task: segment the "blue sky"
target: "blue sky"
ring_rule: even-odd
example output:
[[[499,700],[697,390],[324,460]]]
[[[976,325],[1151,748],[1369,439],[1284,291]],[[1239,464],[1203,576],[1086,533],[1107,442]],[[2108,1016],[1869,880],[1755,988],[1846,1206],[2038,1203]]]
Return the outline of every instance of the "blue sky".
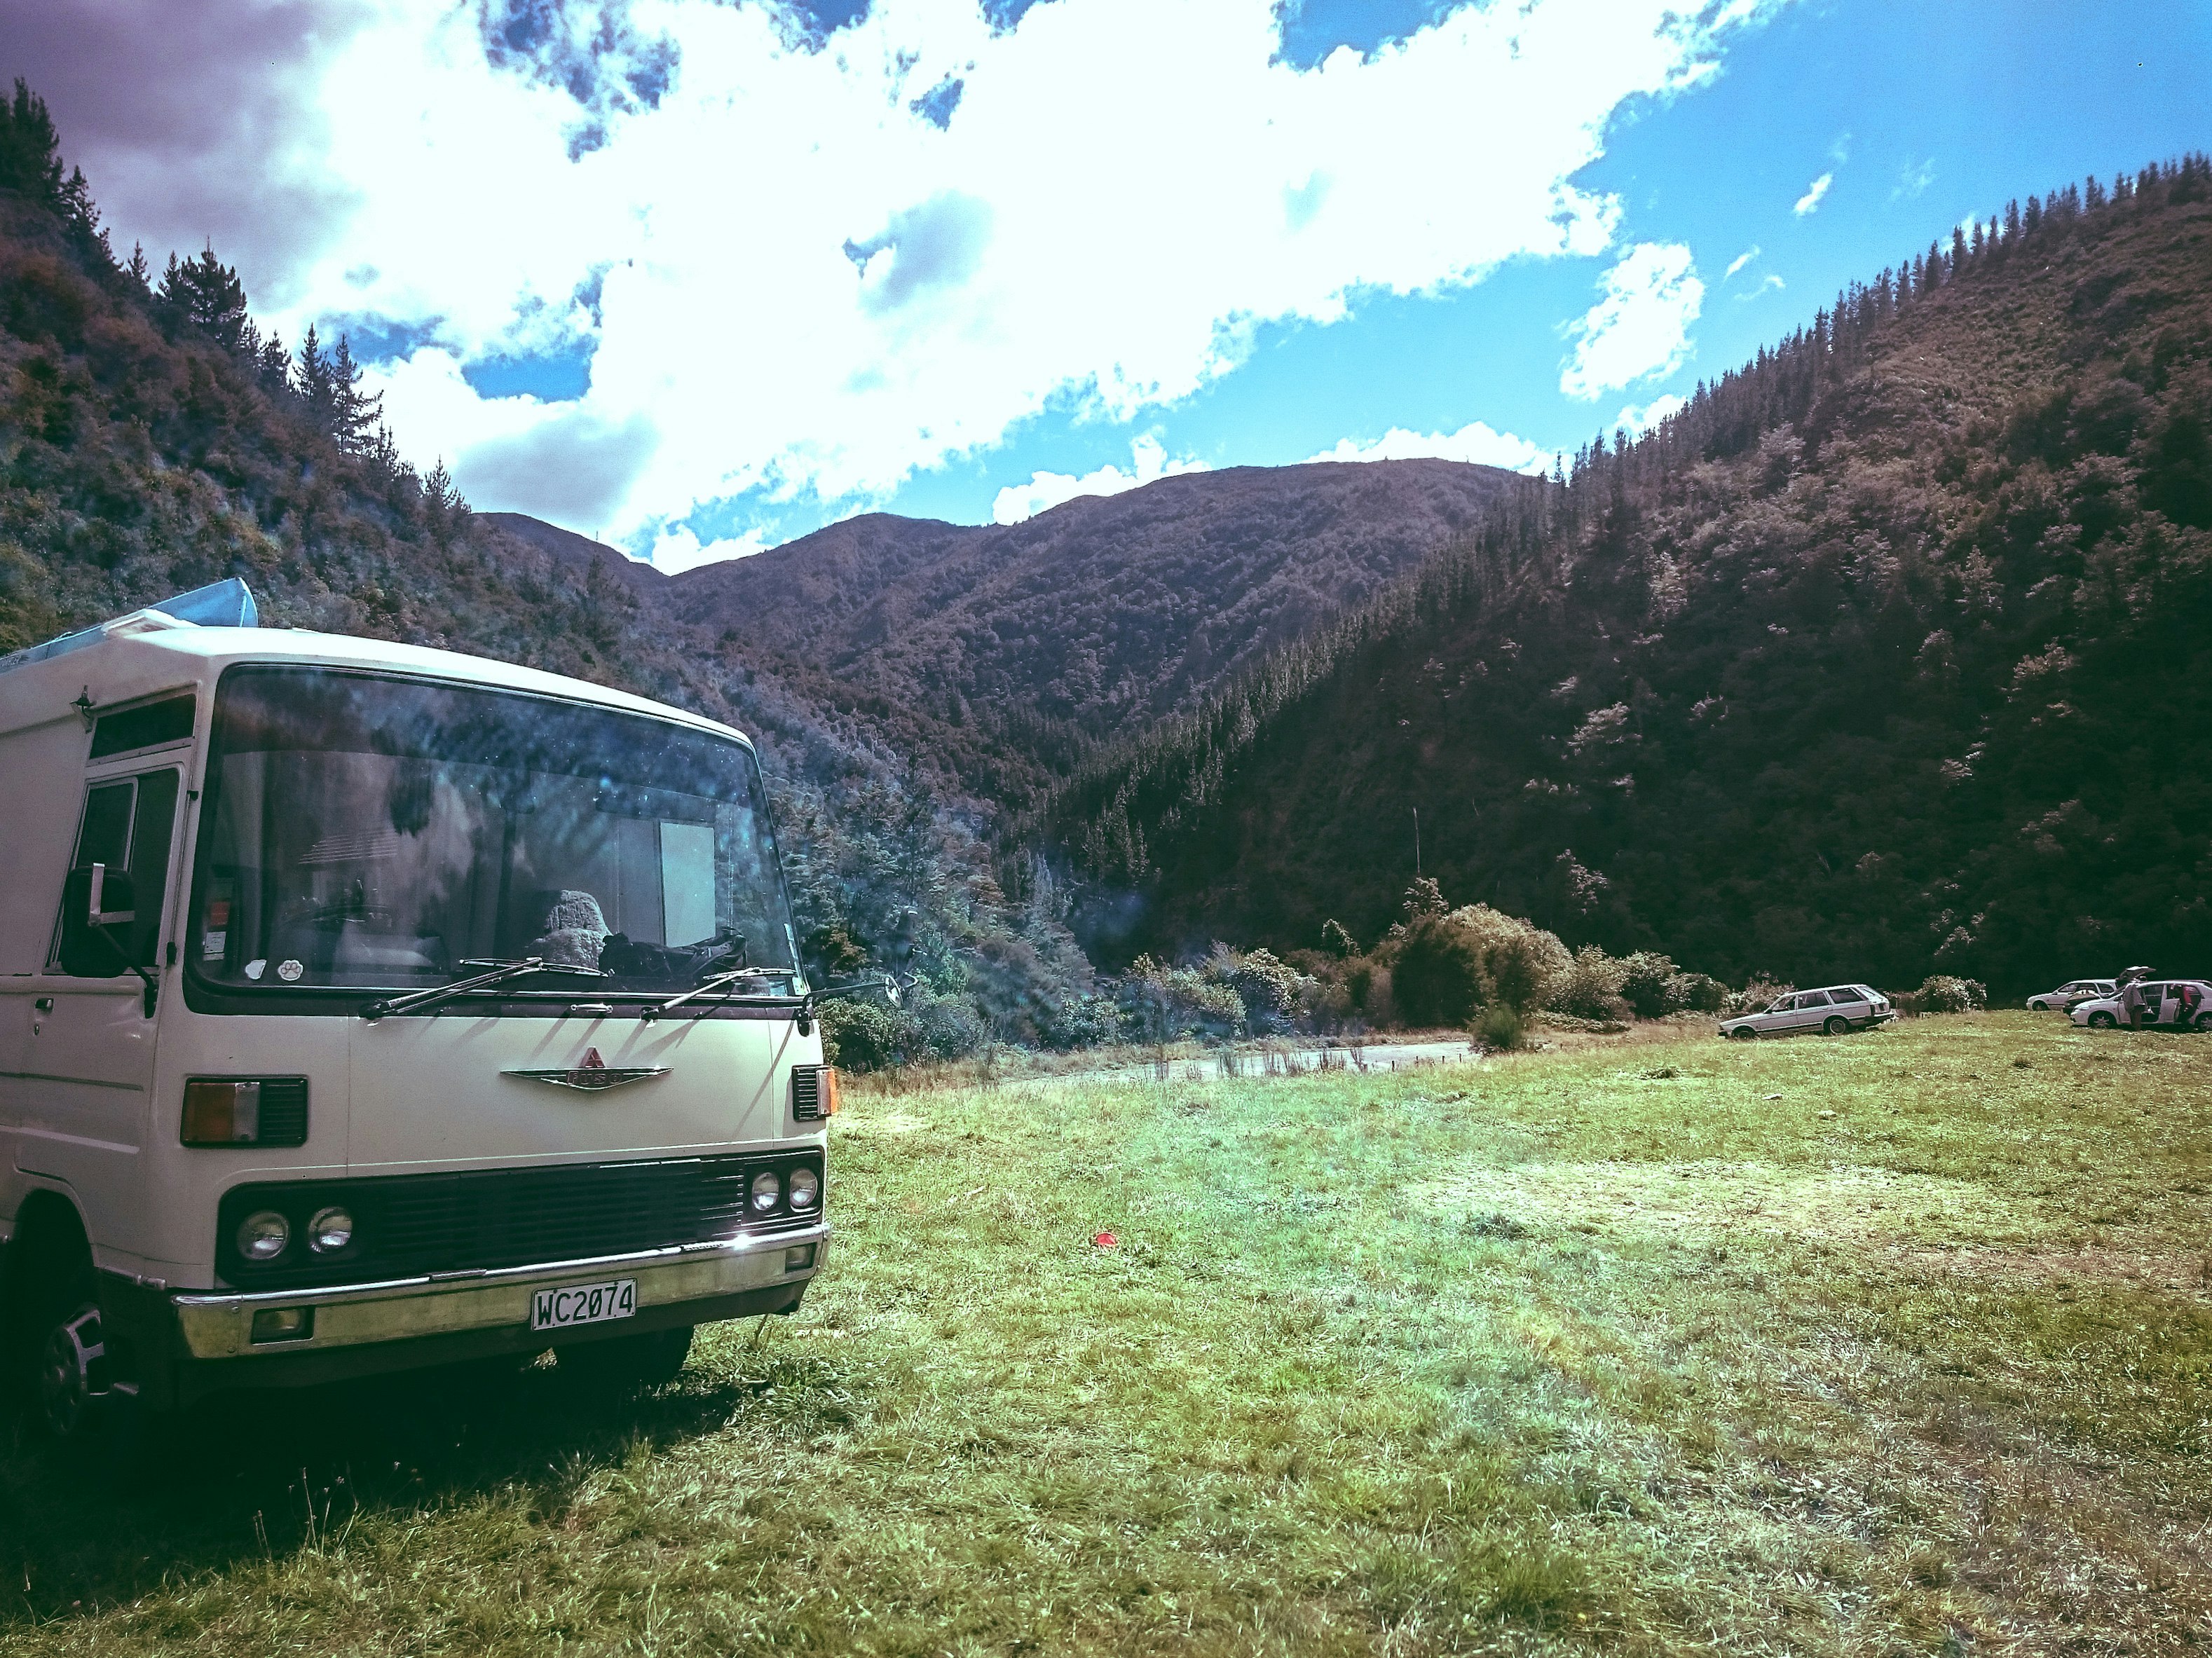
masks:
[[[159,0],[108,0],[114,17],[0,0],[0,65],[44,90],[121,244],[191,252],[210,235],[276,327],[349,332],[408,454],[446,460],[477,506],[530,512],[677,567],[762,550],[861,510],[1001,522],[1179,469],[1422,453],[1528,466],[1655,412],[1811,317],[1838,290],[2013,197],[2212,144],[2212,7],[2196,0],[2088,6],[2044,1],[1717,0],[1686,16],[1646,0],[331,0],[307,32],[292,11],[235,0],[168,13]]]
[[[1733,43],[1712,85],[1672,100],[1626,105],[1607,133],[1607,153],[1577,180],[1623,197],[1628,240],[1687,244],[1707,287],[1686,361],[1595,404],[1560,392],[1561,327],[1589,307],[1607,258],[1517,260],[1478,285],[1437,298],[1365,298],[1346,322],[1273,328],[1247,365],[1177,407],[1123,426],[1054,417],[1023,425],[1000,450],[915,477],[892,497],[888,510],[961,521],[987,519],[996,490],[1038,470],[1079,475],[1126,459],[1133,438],[1153,432],[1165,452],[1223,465],[1287,464],[1392,428],[1448,434],[1477,420],[1570,454],[1627,404],[1686,393],[1811,318],[1838,289],[2023,194],[2212,144],[2212,6],[2154,3],[2087,7],[2044,0],[1936,7],[1828,0],[1786,10]],[[1285,33],[1288,53],[1310,62],[1340,44],[1367,48],[1430,20],[1431,6],[1336,0],[1312,4]],[[1833,181],[1812,212],[1792,209],[1823,173]],[[1728,264],[1753,247],[1758,256],[1724,283]]]

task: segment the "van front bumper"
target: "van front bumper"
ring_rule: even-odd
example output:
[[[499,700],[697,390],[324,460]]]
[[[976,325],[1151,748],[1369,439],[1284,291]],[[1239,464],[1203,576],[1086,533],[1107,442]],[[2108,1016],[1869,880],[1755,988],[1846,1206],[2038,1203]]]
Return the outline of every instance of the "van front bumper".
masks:
[[[831,1229],[826,1223],[802,1230],[626,1254],[304,1291],[168,1293],[158,1312],[141,1302],[130,1317],[149,1393],[176,1404],[226,1388],[308,1385],[358,1376],[507,1355],[750,1315],[795,1310],[807,1284],[824,1264]],[[541,1289],[634,1279],[637,1309],[630,1317],[555,1330],[532,1329],[532,1303]],[[252,1339],[258,1311],[309,1309],[312,1332],[289,1340]]]

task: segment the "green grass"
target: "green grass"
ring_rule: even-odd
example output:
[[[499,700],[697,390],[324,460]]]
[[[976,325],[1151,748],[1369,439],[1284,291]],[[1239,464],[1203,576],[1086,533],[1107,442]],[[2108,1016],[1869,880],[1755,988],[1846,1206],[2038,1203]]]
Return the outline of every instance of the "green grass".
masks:
[[[1999,1015],[1918,1021],[1867,1036],[1739,1046],[1676,1032],[1396,1075],[864,1092],[836,1128],[831,1268],[796,1318],[705,1332],[677,1387],[619,1409],[588,1409],[542,1371],[489,1390],[443,1382],[263,1402],[209,1427],[235,1438],[174,1489],[118,1500],[22,1452],[0,1461],[0,1650],[58,1652],[1208,1653],[2157,1651],[2212,1641],[2212,1461],[2210,1039],[2075,1032],[2051,1019]]]

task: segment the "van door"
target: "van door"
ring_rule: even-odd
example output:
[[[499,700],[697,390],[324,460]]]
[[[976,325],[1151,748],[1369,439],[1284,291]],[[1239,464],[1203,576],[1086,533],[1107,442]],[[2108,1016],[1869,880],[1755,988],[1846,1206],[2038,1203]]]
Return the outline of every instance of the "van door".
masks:
[[[155,1060],[155,1022],[146,1014],[143,982],[135,974],[96,980],[65,975],[52,951],[32,1000],[16,1162],[21,1169],[61,1181],[76,1192],[94,1221],[96,1241],[131,1248],[136,1234],[135,1169],[147,1130]],[[98,775],[87,784],[71,868],[97,862],[130,872],[136,915],[126,941],[131,959],[156,972],[176,835],[181,772],[168,767],[119,775]],[[56,947],[60,930],[57,893]]]

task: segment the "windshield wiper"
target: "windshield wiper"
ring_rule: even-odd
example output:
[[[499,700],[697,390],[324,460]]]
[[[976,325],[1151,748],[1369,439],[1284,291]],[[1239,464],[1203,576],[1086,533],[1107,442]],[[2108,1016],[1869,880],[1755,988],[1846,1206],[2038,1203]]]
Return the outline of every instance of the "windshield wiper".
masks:
[[[370,1003],[361,1011],[362,1019],[373,1023],[387,1016],[418,1011],[470,993],[488,989],[532,973],[546,972],[603,978],[611,975],[600,969],[534,957],[510,961],[463,961],[462,966],[489,966],[492,970],[465,980]]]
[[[742,979],[765,979],[775,970],[744,967],[712,975],[692,988],[642,1010],[639,1016],[641,1023],[649,1023],[696,999],[720,992]],[[726,1001],[755,999],[725,993],[720,999]],[[774,993],[762,993],[759,999],[791,999],[775,997]]]

